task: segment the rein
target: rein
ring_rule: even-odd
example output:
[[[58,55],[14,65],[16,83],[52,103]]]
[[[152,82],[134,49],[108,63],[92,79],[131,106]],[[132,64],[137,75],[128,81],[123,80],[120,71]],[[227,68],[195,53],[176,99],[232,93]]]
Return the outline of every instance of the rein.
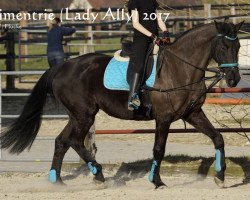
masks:
[[[180,90],[184,90],[184,88],[190,86],[198,84],[204,81],[205,81],[216,78],[220,78],[217,83],[225,76],[221,73],[221,70],[204,69],[194,65],[187,61],[183,59],[171,51],[167,49],[164,50],[168,51],[171,54],[175,56],[177,58],[184,63],[188,64],[190,66],[194,67],[194,68],[203,72],[212,72],[217,74],[211,77],[204,77],[200,80],[189,84],[180,86],[178,87],[168,89],[164,89],[152,87],[145,85],[141,88],[149,91],[166,92],[172,92]],[[161,66],[162,65],[162,61],[161,60],[160,64],[161,62]],[[162,66],[158,67],[161,68],[161,67]],[[186,88],[185,90],[187,90]]]
[[[202,97],[207,94],[207,92],[211,90],[219,81],[223,79],[225,75],[224,74],[220,69],[221,68],[231,67],[237,67],[239,63],[224,63],[219,65],[220,68],[215,68],[217,69],[204,69],[200,67],[196,66],[189,62],[183,59],[171,51],[167,49],[163,49],[174,56],[184,63],[192,67],[205,73],[206,72],[210,72],[215,73],[215,75],[210,77],[204,77],[200,80],[189,84],[173,88],[168,89],[164,89],[146,86],[145,84],[142,88],[143,90],[160,92],[163,93],[168,93],[176,91],[184,90],[188,90],[191,91],[191,89],[187,89],[186,87],[198,84],[205,81],[210,80],[215,78],[215,79],[207,88],[207,89],[202,92],[197,99],[191,102],[187,107],[183,114],[180,115],[181,120],[182,119],[188,116],[193,109]],[[229,40],[231,41],[235,41],[238,37],[233,38],[231,37],[220,34],[218,34],[217,37],[224,37]],[[163,58],[160,62],[160,65],[159,69],[158,74],[161,69],[163,61]]]

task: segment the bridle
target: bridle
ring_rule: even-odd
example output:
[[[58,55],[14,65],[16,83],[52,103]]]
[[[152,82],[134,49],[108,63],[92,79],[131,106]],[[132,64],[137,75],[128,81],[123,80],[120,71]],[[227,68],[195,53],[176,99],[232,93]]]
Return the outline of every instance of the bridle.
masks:
[[[189,115],[189,114],[193,109],[202,97],[207,94],[207,92],[211,90],[218,82],[222,80],[225,76],[223,69],[228,68],[234,67],[238,67],[239,63],[220,63],[218,68],[208,68],[204,69],[193,64],[183,59],[170,50],[165,48],[164,51],[166,51],[174,56],[181,61],[189,66],[190,66],[205,73],[206,72],[210,72],[215,73],[215,75],[210,77],[206,77],[204,76],[201,80],[187,84],[182,86],[174,87],[176,88],[164,89],[160,88],[150,87],[146,85],[142,86],[142,90],[152,91],[164,93],[168,93],[183,90],[187,90],[191,91],[192,90],[187,88],[187,87],[199,84],[202,82],[213,79],[215,80],[208,86],[206,90],[201,90],[203,91],[195,100],[191,102],[191,104],[187,106],[187,108],[184,113],[179,117],[182,118],[182,119]],[[233,38],[222,34],[218,34],[218,35],[214,37],[223,37],[231,41],[236,41],[238,38],[238,36]],[[161,67],[163,62],[163,58],[162,58],[158,67],[161,71]],[[158,59],[159,57],[161,55],[158,55]],[[157,75],[159,72],[158,70]]]

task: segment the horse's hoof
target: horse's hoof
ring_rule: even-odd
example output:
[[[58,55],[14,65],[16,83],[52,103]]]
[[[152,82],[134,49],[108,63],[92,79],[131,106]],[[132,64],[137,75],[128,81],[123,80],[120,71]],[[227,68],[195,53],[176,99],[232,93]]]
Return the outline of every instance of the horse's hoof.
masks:
[[[224,188],[225,186],[224,181],[221,180],[215,176],[214,179],[214,180],[218,187],[219,186],[220,188]]]
[[[55,184],[55,185],[60,186],[67,186],[62,180],[58,180]]]
[[[157,183],[154,182],[155,188],[156,189],[162,189],[168,187],[161,181],[160,181]]]
[[[94,178],[93,179],[94,183],[96,187],[96,189],[100,190],[105,189],[108,187],[106,183],[107,182],[104,182],[97,180]]]
[[[157,190],[162,189],[166,189],[167,187],[164,183],[160,185],[155,187],[155,189],[159,189]]]
[[[95,183],[96,184],[103,184],[105,181],[105,179],[103,180],[96,179],[94,176],[93,180]]]
[[[93,179],[95,183],[104,183],[105,181],[105,179],[102,173],[100,172],[98,172]]]
[[[51,182],[50,180],[50,183],[56,186],[68,186],[60,179],[59,179],[55,182]]]
[[[250,178],[245,178],[245,180],[244,178],[242,182],[245,184],[249,184],[250,182]]]

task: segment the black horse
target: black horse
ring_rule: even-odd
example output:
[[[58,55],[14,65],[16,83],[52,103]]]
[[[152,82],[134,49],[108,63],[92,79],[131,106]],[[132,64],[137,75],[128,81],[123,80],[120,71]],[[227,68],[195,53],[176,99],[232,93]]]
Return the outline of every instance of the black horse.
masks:
[[[206,85],[204,79],[210,59],[214,59],[220,65],[219,75],[224,74],[228,87],[235,87],[240,79],[238,67],[238,53],[240,46],[237,34],[243,23],[237,24],[216,22],[197,27],[185,33],[173,44],[162,48],[162,66],[156,79],[154,87],[150,89],[149,93],[152,106],[152,115],[148,116],[142,108],[137,111],[131,111],[127,110],[128,91],[112,91],[105,88],[103,84],[104,71],[112,57],[100,54],[87,54],[71,60],[60,66],[47,70],[38,81],[29,97],[19,118],[3,133],[0,139],[2,148],[10,148],[10,153],[20,153],[26,148],[30,148],[39,130],[44,106],[48,94],[50,94],[65,107],[69,116],[68,124],[56,139],[53,160],[49,177],[52,182],[62,182],[60,175],[63,158],[68,149],[72,147],[87,164],[97,180],[103,182],[105,181],[102,171],[102,167],[91,155],[85,147],[83,142],[88,131],[94,122],[95,116],[100,109],[114,117],[127,120],[150,120],[155,119],[156,125],[155,141],[153,150],[154,160],[149,177],[156,187],[164,185],[160,177],[160,166],[164,156],[169,127],[171,123],[181,118],[185,120],[213,140],[216,151],[216,184],[221,185],[224,181],[224,173],[226,169],[223,137],[213,126],[207,118],[201,108],[205,100]]]

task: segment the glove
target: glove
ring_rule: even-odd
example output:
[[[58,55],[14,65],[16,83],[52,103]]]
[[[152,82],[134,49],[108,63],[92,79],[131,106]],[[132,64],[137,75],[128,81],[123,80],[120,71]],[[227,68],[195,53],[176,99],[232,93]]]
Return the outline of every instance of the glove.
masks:
[[[163,34],[163,43],[166,44],[170,44],[171,43],[170,39],[170,35],[168,31],[164,31]]]
[[[159,46],[161,46],[163,43],[163,41],[154,34],[153,34],[149,37],[152,38],[153,42]]]

